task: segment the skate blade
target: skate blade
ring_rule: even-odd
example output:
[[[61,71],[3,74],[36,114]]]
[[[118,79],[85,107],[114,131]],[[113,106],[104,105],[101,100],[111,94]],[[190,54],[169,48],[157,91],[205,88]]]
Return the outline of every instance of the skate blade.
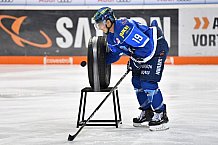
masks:
[[[160,124],[162,125],[153,126],[149,126],[149,130],[152,131],[162,131],[170,129],[168,128],[170,127],[166,124]]]
[[[149,125],[148,127],[148,122],[143,122],[145,123],[133,123],[133,127],[147,127],[148,129]]]

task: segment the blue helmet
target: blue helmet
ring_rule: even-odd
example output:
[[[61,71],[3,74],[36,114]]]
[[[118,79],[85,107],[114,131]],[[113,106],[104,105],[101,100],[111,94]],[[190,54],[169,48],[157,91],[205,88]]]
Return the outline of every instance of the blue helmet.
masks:
[[[115,22],[115,17],[112,9],[108,7],[103,7],[99,9],[95,14],[93,18],[95,22],[95,23],[99,23],[104,21],[109,20],[113,23]]]

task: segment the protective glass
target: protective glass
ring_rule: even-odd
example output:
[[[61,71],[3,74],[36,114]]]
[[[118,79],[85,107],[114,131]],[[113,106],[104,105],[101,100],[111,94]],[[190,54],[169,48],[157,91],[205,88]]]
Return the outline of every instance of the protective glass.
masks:
[[[102,30],[103,27],[105,27],[105,21],[101,21],[103,22],[95,23],[94,25],[95,29],[100,30]]]

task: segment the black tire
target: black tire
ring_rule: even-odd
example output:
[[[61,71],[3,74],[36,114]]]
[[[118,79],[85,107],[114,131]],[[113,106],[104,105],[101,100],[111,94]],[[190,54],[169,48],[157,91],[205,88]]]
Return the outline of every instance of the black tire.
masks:
[[[93,64],[96,63],[97,63],[98,69],[98,76],[97,76],[99,80],[100,85],[100,89],[105,89],[109,86],[110,82],[111,72],[111,65],[106,64],[106,54],[108,51],[108,50],[105,38],[104,36],[98,36],[97,43],[97,62],[94,62],[93,49],[93,38],[94,37],[90,38],[88,46],[88,52],[87,56],[88,64],[88,76],[90,85],[93,89],[95,88],[94,85],[96,85],[97,82],[94,81],[94,76],[96,73],[95,71],[94,73]]]

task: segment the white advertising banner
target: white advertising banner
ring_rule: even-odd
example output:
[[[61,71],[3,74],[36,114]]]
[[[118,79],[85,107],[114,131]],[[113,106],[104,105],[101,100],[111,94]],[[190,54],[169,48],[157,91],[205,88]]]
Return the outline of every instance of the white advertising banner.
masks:
[[[218,9],[216,8],[212,8],[196,9],[193,8],[191,9],[186,8],[188,9],[179,9],[179,56],[218,56]]]
[[[86,0],[86,4],[89,5],[143,5],[144,0]]]
[[[85,1],[83,0],[27,0],[26,3],[28,5],[84,5],[85,3]]]
[[[205,0],[144,0],[144,4],[198,4],[205,3]]]
[[[217,4],[218,2],[218,0],[205,0],[207,4],[208,2],[208,4],[211,3]]]
[[[69,5],[109,5],[147,5],[151,4],[156,5],[162,4],[160,5],[166,4],[164,5],[171,4],[178,4],[176,5],[185,4],[213,4],[211,3],[215,4],[218,3],[218,0],[0,0],[0,5],[46,5]]]
[[[0,0],[0,5],[25,5],[26,4],[26,0]]]

